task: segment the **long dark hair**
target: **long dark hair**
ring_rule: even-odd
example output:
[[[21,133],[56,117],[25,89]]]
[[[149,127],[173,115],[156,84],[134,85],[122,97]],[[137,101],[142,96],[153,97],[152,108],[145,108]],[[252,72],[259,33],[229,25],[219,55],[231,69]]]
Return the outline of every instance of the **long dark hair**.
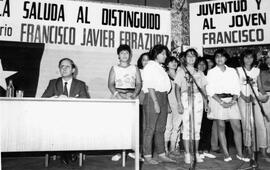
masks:
[[[183,60],[184,58],[183,63],[186,67],[187,65],[186,58],[188,53],[189,53],[193,54],[196,58],[196,60],[194,64],[195,67],[195,63],[196,63],[198,59],[198,55],[197,51],[193,48],[191,48],[187,50],[184,52],[184,56]]]
[[[203,62],[205,64],[206,68],[207,69],[203,72],[205,76],[206,75],[207,75],[208,68],[208,64],[206,60],[206,58],[202,57],[198,57],[197,61],[195,62],[194,66],[198,71],[198,67],[199,63]]]
[[[167,51],[166,52],[167,57],[171,56],[170,55],[170,52],[168,48],[167,47],[167,46],[160,44],[155,45],[150,51],[149,54],[150,54],[149,57],[150,60],[155,60],[158,54],[162,53],[163,50]]]
[[[149,54],[148,52],[141,54],[138,60],[137,61],[137,66],[139,69],[143,69],[142,60],[143,60],[143,56],[146,56],[144,55],[148,56],[149,60],[150,59]]]
[[[164,66],[166,71],[168,71],[169,70],[168,65],[170,62],[174,61],[178,64],[176,65],[179,66],[179,62],[177,58],[173,56],[170,56],[166,58]]]
[[[240,64],[244,66],[244,58],[250,55],[253,57],[253,63],[251,64],[251,68],[252,68],[257,65],[257,60],[255,54],[252,50],[247,49],[243,51],[240,55]]]

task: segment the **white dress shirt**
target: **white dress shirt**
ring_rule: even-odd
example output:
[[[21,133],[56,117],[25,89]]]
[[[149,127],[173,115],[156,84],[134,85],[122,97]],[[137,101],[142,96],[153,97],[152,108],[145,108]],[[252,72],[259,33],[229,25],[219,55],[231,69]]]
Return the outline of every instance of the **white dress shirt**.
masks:
[[[68,97],[70,95],[70,91],[71,85],[73,79],[71,79],[67,81],[66,81],[63,79],[62,78],[63,90],[64,92],[65,82],[67,82],[67,83]]]
[[[212,95],[217,94],[228,93],[234,95],[240,95],[240,83],[238,75],[235,69],[227,66],[225,66],[225,71],[223,71],[217,66],[208,71],[207,77],[207,81],[208,83],[206,87],[207,93],[210,96],[214,96]]]
[[[152,60],[148,62],[148,63],[145,67],[143,73],[143,85],[142,90],[146,93],[147,93],[149,88],[155,89],[155,91],[164,92],[169,92],[171,88],[171,84],[168,75],[164,69],[160,64]]]

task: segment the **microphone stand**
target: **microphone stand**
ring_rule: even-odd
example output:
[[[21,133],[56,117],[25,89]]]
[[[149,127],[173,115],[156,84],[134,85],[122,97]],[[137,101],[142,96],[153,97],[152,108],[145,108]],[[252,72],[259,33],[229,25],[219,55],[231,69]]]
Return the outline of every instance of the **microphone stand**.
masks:
[[[195,134],[194,117],[194,94],[193,79],[189,78],[188,83],[189,83],[188,90],[188,96],[189,114],[189,130],[189,142],[192,147],[190,147],[191,154],[192,152],[193,154],[193,160],[191,155],[190,157],[191,159],[190,166],[189,170],[195,170],[196,162],[196,152],[195,154],[196,148],[196,143],[194,142],[195,138]],[[192,134],[192,138],[191,136]],[[193,137],[193,141],[192,139]]]
[[[253,149],[249,167],[242,169],[238,169],[241,170],[250,170],[248,169],[256,170],[256,169],[258,170],[258,166],[259,166],[257,162],[257,133],[256,129],[255,118],[254,106],[255,104],[253,100],[252,102],[252,107],[251,122],[251,137],[253,137]],[[255,98],[255,102],[257,102],[260,108],[262,114],[267,120],[269,123],[269,120],[267,116],[266,115],[261,103],[260,102],[256,93],[254,89],[251,81],[252,79],[248,76],[246,71],[242,63],[240,61],[240,64],[246,78],[246,81],[249,86],[250,86],[252,93],[253,94]]]
[[[188,102],[189,108],[192,107],[189,110],[189,115],[190,125],[189,123],[190,129],[189,133],[190,141],[191,142],[193,147],[190,148],[192,148],[191,150],[193,154],[193,160],[192,157],[191,157],[190,161],[191,159],[191,161],[189,170],[195,170],[196,162],[196,151],[195,134],[195,128],[194,124],[195,120],[194,111],[194,83],[195,85],[202,96],[205,100],[207,100],[207,96],[206,95],[199,86],[194,77],[187,68],[183,63],[182,66],[183,67],[186,74],[188,74],[189,78],[188,80],[187,78],[188,85],[189,83],[188,90]],[[193,140],[192,141],[191,135],[193,136]]]

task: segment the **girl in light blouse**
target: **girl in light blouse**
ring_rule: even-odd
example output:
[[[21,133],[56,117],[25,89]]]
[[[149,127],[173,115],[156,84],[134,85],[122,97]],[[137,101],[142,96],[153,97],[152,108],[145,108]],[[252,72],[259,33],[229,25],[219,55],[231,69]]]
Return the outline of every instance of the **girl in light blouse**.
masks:
[[[251,88],[246,79],[246,76],[244,72],[242,67],[238,67],[237,70],[239,75],[240,81],[241,92],[240,93],[240,97],[238,101],[241,113],[242,119],[242,124],[244,140],[244,144],[248,149],[251,155],[251,148],[252,140],[251,133],[252,129],[251,120],[251,116],[255,115],[254,119],[255,121],[257,140],[257,147],[260,148],[263,157],[267,157],[266,153],[267,143],[267,133],[263,115],[262,114],[258,103],[255,98]],[[246,50],[241,53],[241,63],[243,66],[247,75],[250,78],[250,82],[257,96],[259,97],[261,96],[258,91],[257,79],[258,79],[260,72],[259,68],[255,67],[256,59],[255,54],[250,50]],[[256,114],[253,114],[253,110],[254,112]]]
[[[207,93],[209,96],[209,104],[211,112],[208,114],[208,118],[217,120],[218,126],[218,132],[220,143],[225,155],[224,161],[227,162],[232,160],[228,152],[226,139],[225,134],[225,120],[229,120],[234,133],[234,139],[237,151],[236,157],[240,160],[248,162],[249,160],[248,158],[244,158],[242,152],[242,142],[241,125],[240,123],[241,117],[238,105],[237,104],[237,99],[240,94],[240,84],[238,76],[236,70],[225,65],[226,59],[227,61],[228,56],[227,52],[223,49],[219,49],[214,54],[215,58],[216,66],[208,72],[207,79],[208,83],[207,88]]]
[[[109,74],[108,83],[108,87],[112,95],[113,100],[114,99],[136,99],[138,96],[140,92],[142,84],[141,82],[141,78],[139,69],[134,65],[130,65],[132,55],[131,50],[129,46],[124,44],[125,45],[120,45],[117,50],[118,57],[119,61],[119,64],[112,67]],[[112,157],[112,161],[117,161],[121,159],[121,154],[117,154]]]
[[[258,78],[258,87],[260,92],[263,96],[261,97],[262,101],[262,103],[265,113],[268,118],[269,121],[270,119],[270,102],[269,98],[270,94],[270,51],[268,51],[268,55],[265,57],[265,61],[264,63],[265,67],[263,71],[262,69]],[[266,127],[267,133],[267,152],[270,153],[270,122],[264,121]],[[265,118],[264,119],[265,121]]]
[[[171,90],[171,85],[170,80],[167,74],[162,65],[165,61],[166,58],[170,55],[167,47],[163,45],[155,45],[150,52],[150,60],[144,69],[143,74],[143,89],[145,96],[143,106],[144,115],[145,121],[144,119],[145,127],[143,137],[143,145],[144,159],[146,164],[158,164],[158,161],[152,158],[152,143],[154,140],[154,147],[158,156],[159,161],[164,162],[176,162],[165,155],[165,151],[164,136],[168,111],[168,100],[167,93]]]
[[[178,89],[176,84],[174,81],[179,63],[179,62],[176,57],[168,57],[165,61],[165,67],[166,69],[171,82],[172,88],[168,95],[168,99],[170,107],[172,112],[168,114],[165,134],[165,149],[167,154],[170,155],[175,156],[180,155],[178,144],[180,133],[179,127],[180,127],[182,120],[182,116],[179,112],[178,105],[176,97],[176,93],[175,90]],[[169,145],[170,142],[170,147]]]
[[[204,104],[207,109],[207,102],[203,98],[201,94],[195,84],[190,82],[191,78],[185,69],[189,71],[194,78],[196,82],[205,94],[206,93],[205,86],[207,85],[205,74],[194,67],[196,61],[198,57],[198,53],[193,49],[189,49],[185,52],[184,59],[186,68],[179,68],[175,78],[175,82],[179,87],[176,91],[176,95],[178,103],[178,107],[180,108],[180,113],[182,113],[183,127],[183,137],[185,152],[185,156],[184,160],[187,165],[191,163],[190,144],[189,146],[191,140],[194,140],[196,147],[195,149],[197,162],[203,162],[203,160],[200,156],[198,151],[198,147],[200,138],[200,132],[201,124],[203,113],[203,108]],[[191,84],[192,84],[194,92],[192,95],[194,96],[192,100],[193,100],[194,104],[194,113],[190,112],[192,106],[190,102],[190,97],[189,93],[191,89],[190,88]],[[190,118],[193,113],[194,119],[193,125],[194,127],[190,130],[190,124],[192,120]],[[191,132],[194,133],[190,135],[190,131],[193,131],[194,128],[196,132]]]

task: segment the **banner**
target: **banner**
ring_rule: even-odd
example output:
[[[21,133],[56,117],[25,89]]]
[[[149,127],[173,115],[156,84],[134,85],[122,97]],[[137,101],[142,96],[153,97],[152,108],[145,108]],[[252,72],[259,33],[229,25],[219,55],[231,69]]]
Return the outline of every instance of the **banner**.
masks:
[[[216,1],[210,1],[190,4],[190,44],[193,46],[201,46],[206,48],[217,47],[234,46],[238,46],[266,44],[270,44],[270,11],[270,0],[218,0]]]
[[[45,0],[0,0],[0,48],[1,52],[0,57],[0,75],[0,83],[0,88],[3,92],[5,84],[10,79],[14,79],[14,85],[21,89],[26,91],[25,95],[31,97],[35,96],[40,97],[47,86],[50,79],[59,77],[58,62],[61,58],[67,57],[73,59],[78,69],[78,79],[85,81],[89,89],[89,92],[92,98],[106,98],[110,95],[107,86],[107,80],[111,66],[117,64],[118,58],[116,51],[117,47],[121,44],[127,44],[131,46],[133,54],[132,63],[136,63],[137,59],[142,53],[147,51],[156,44],[164,44],[170,48],[171,22],[170,15],[170,11],[162,9],[153,9],[145,7],[103,3],[60,0],[61,1]],[[32,77],[36,81],[30,80]],[[17,77],[21,77],[20,81]]]

